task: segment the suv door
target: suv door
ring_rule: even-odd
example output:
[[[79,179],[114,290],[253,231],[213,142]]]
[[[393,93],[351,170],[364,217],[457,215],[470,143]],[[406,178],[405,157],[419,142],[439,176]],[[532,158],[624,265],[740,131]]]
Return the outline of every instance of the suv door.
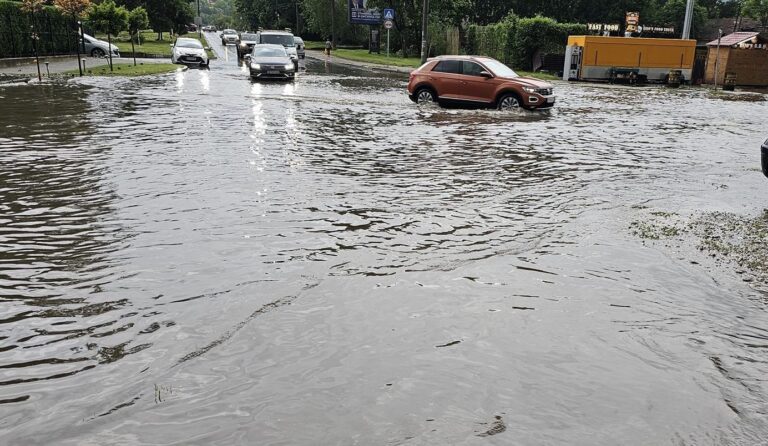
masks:
[[[462,91],[465,100],[484,102],[489,103],[495,100],[494,94],[496,89],[496,83],[495,79],[482,76],[481,73],[488,70],[478,63],[471,61],[462,61],[462,73],[461,77]]]
[[[461,61],[457,60],[441,60],[435,65],[430,74],[432,75],[434,86],[438,96],[442,99],[460,99],[461,89]]]

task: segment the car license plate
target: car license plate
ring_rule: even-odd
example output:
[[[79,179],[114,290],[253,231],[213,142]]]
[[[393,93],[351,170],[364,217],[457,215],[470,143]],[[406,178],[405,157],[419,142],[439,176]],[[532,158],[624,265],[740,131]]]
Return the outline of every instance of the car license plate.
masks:
[[[547,103],[553,103],[555,102],[555,98],[554,96],[552,97],[547,98]]]
[[[267,71],[267,74],[271,74],[273,75],[280,74],[280,72],[276,70],[271,70]]]

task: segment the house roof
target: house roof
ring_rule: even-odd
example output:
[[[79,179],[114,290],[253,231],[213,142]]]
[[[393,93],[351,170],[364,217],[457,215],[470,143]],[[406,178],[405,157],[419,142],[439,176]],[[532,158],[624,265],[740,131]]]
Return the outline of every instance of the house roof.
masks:
[[[746,41],[750,40],[759,35],[759,32],[737,32],[723,36],[720,40],[720,46],[732,46],[737,45]],[[707,43],[707,46],[718,46],[718,41],[717,39]]]

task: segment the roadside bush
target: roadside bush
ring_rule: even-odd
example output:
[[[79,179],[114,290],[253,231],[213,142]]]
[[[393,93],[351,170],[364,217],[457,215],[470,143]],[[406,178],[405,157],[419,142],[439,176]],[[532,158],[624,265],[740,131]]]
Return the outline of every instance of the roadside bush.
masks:
[[[0,58],[35,56],[31,36],[33,22],[30,14],[22,12],[20,2],[0,0]],[[34,28],[39,36],[38,48],[40,56],[75,53],[77,42],[71,20],[63,16],[54,7],[46,6],[41,12],[35,15]]]
[[[567,43],[568,36],[586,34],[587,30],[586,25],[566,23],[559,23],[553,19],[546,17],[519,18],[511,14],[501,22],[487,26],[471,25],[467,30],[465,47],[466,53],[490,56],[516,68],[527,70],[531,70],[533,56],[538,52],[545,54],[563,54]]]

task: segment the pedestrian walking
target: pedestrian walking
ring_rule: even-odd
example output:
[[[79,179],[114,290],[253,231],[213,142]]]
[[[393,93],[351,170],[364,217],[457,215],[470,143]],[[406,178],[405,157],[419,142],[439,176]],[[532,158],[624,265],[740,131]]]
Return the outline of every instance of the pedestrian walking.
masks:
[[[332,41],[331,43],[330,39],[327,39],[325,43],[325,52],[326,56],[330,57],[331,53],[332,45]]]

